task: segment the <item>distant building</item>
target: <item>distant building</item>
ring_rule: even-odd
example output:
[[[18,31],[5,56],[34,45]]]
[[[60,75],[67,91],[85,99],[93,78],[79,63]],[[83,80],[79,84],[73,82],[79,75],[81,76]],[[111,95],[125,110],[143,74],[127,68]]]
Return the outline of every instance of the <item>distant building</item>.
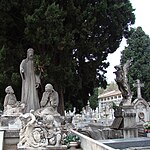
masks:
[[[98,97],[99,108],[99,112],[103,112],[103,110],[111,106],[112,106],[112,102],[114,102],[118,107],[119,105],[122,100],[122,95],[120,91],[118,90],[112,90],[114,91],[110,91],[103,94],[100,94]]]

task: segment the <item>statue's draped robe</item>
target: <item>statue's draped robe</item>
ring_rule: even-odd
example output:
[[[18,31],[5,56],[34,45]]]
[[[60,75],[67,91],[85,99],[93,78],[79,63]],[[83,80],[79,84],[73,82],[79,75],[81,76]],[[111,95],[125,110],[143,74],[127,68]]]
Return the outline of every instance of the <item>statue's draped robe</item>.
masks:
[[[58,93],[57,92],[53,90],[51,94],[48,92],[44,92],[42,98],[42,99],[40,103],[41,107],[50,107],[50,106],[54,108],[54,109],[58,107],[59,100]]]
[[[22,88],[21,101],[23,104],[24,102],[26,106],[24,112],[29,112],[31,109],[36,110],[40,108],[38,94],[38,92],[36,88],[36,84],[40,84],[39,81],[40,81],[36,76],[34,70],[33,60],[24,59],[21,63],[20,66],[20,72],[22,79]],[[25,71],[23,72],[22,73],[22,68]]]
[[[4,102],[4,107],[6,107],[8,105],[12,106],[13,108],[17,102],[15,94],[11,93],[9,95],[8,93],[5,97]]]

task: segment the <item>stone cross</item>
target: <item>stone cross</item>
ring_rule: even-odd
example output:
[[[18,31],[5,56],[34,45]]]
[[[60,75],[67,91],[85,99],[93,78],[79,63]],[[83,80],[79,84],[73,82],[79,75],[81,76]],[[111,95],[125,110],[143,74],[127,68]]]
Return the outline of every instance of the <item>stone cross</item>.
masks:
[[[133,84],[134,87],[137,87],[137,98],[142,98],[141,93],[141,87],[144,87],[144,84],[139,82],[141,81],[138,79],[137,80],[137,84]]]

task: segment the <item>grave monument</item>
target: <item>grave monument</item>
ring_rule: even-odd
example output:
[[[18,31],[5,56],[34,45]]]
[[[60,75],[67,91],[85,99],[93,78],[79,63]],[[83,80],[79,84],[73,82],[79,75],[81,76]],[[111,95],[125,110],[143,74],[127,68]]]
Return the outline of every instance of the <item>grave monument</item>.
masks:
[[[138,135],[137,129],[136,126],[136,112],[135,112],[133,104],[131,103],[132,101],[132,94],[130,88],[128,84],[128,80],[127,76],[129,68],[133,59],[129,59],[131,60],[127,60],[125,64],[122,66],[115,66],[116,71],[114,72],[116,76],[116,79],[115,79],[119,89],[121,91],[123,99],[122,100],[119,107],[122,109],[123,125],[123,132],[124,138],[137,137]],[[121,121],[120,123],[122,123]],[[113,128],[115,128],[114,126]],[[121,126],[122,128],[122,125]]]
[[[140,83],[140,81],[141,80],[137,79],[135,84],[132,85],[135,87],[137,87],[137,98],[132,102],[134,103],[132,103],[136,112],[136,122],[138,129],[138,136],[146,136],[143,126],[144,123],[148,121],[149,121],[149,105],[147,101],[143,98],[142,97],[141,91],[141,87],[144,87],[144,84]]]
[[[17,101],[13,88],[10,86],[6,87],[5,92],[6,90],[6,95],[4,101],[4,110],[3,115],[1,118],[1,125],[2,123],[1,130],[6,125],[5,132],[11,132],[10,130],[15,131],[15,136],[16,140],[19,136],[19,141],[17,145],[17,149],[29,149],[31,148],[36,149],[38,148],[63,150],[67,148],[67,145],[62,145],[62,141],[65,136],[61,124],[64,118],[58,113],[57,109],[59,101],[58,93],[54,90],[53,86],[49,83],[45,85],[45,91],[43,94],[41,101],[39,101],[38,92],[38,88],[40,84],[40,75],[36,75],[34,69],[34,65],[33,58],[34,51],[31,47],[27,51],[27,58],[22,61],[20,65],[20,72],[22,80],[21,102]],[[11,122],[12,128],[8,128]],[[14,137],[11,133],[11,137],[9,136],[10,139]],[[17,124],[18,122],[19,126],[13,126]]]

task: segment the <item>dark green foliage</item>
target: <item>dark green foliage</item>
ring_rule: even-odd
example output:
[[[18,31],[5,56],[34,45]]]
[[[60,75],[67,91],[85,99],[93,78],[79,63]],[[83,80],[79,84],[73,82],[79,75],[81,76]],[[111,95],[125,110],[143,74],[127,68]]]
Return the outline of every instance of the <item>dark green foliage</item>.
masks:
[[[115,110],[118,106],[113,102],[112,103],[112,108]]]
[[[64,137],[63,141],[62,139],[62,144],[65,145],[69,146],[69,143],[72,142],[78,142],[76,143],[80,144],[80,138],[78,136],[71,133],[69,133],[65,136],[67,137]]]
[[[21,82],[19,76],[19,65],[22,59],[26,57],[26,51],[30,46],[35,50],[36,58],[36,68],[40,67],[42,71],[42,87],[49,82],[53,84],[56,91],[58,91],[60,99],[60,109],[63,115],[64,99],[67,106],[70,102],[73,108],[75,106],[80,109],[87,104],[87,100],[89,99],[89,93],[93,95],[93,89],[98,86],[105,87],[107,83],[105,78],[106,68],[110,65],[106,61],[108,54],[113,52],[118,48],[123,36],[126,36],[128,32],[128,25],[133,24],[135,20],[131,3],[127,0],[119,0],[115,1],[111,0],[38,0],[17,0],[11,1],[5,0],[0,0],[0,22],[1,20],[0,29],[1,30],[0,37],[0,81],[2,84],[0,91],[2,100],[4,96],[4,90],[6,86],[11,84],[18,96],[19,97],[21,86]]]
[[[137,88],[132,86],[134,85],[132,84],[136,83],[137,78],[138,79],[142,82],[140,83],[144,83],[144,88],[142,88],[142,96],[145,100],[150,101],[150,73],[149,75],[150,69],[150,40],[149,36],[145,34],[141,27],[139,27],[135,29],[131,29],[130,34],[129,32],[129,37],[127,41],[128,46],[123,50],[121,60],[122,65],[128,59],[133,58],[133,62],[130,68],[128,73],[129,83],[132,92],[133,90],[134,94],[133,96],[134,100],[137,96]]]
[[[92,96],[91,95],[89,99],[90,105],[90,107],[95,110],[98,105],[98,88],[94,88],[94,92]]]

